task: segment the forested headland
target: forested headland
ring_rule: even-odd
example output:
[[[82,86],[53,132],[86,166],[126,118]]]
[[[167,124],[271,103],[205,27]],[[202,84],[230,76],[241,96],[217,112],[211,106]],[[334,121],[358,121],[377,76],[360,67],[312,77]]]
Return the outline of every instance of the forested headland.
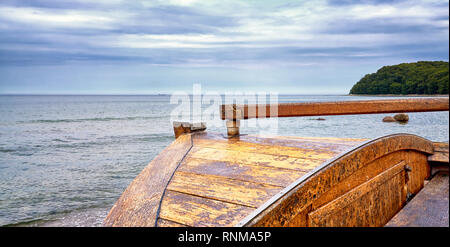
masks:
[[[442,61],[420,61],[413,63],[403,63],[398,65],[388,66],[384,66],[375,73],[365,75],[362,79],[355,84],[350,91],[350,94],[404,94],[425,94],[429,95],[436,94],[449,94],[449,63]]]

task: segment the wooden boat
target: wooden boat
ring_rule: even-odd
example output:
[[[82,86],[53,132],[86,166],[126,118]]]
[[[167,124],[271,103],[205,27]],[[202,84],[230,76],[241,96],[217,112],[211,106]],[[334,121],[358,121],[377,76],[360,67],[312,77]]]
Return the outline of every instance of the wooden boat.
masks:
[[[227,120],[228,134],[208,133],[203,126],[195,128],[190,124],[180,123],[174,125],[176,140],[160,153],[134,180],[115,203],[104,222],[105,226],[340,226],[448,226],[448,170],[449,164],[448,143],[437,143],[412,134],[394,134],[370,140],[363,139],[303,137],[268,137],[253,135],[243,135],[239,133],[239,120],[255,117],[267,117],[272,106],[259,105],[257,113],[249,113],[248,106],[224,105],[221,109],[223,119]],[[416,98],[418,99],[286,104],[279,104],[277,117],[308,116],[426,111],[449,111],[449,98]]]

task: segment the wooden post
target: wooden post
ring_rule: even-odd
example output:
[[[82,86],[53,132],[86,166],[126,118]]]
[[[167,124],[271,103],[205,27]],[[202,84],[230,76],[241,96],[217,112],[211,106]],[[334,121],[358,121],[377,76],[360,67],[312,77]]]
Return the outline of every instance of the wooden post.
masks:
[[[187,133],[191,133],[199,131],[202,131],[206,129],[206,123],[199,123],[195,124],[187,122],[173,122],[173,124],[175,139],[179,137],[181,135]]]
[[[230,105],[223,105],[223,110],[224,110],[223,114],[227,116],[226,117],[227,121],[226,120],[227,133],[228,137],[232,137],[237,136],[240,134],[239,129],[240,125],[240,121],[244,116],[244,112],[243,108],[234,104]]]
[[[240,124],[240,120],[228,120],[226,121],[227,133],[228,137],[232,137],[237,136],[240,134],[239,131]]]

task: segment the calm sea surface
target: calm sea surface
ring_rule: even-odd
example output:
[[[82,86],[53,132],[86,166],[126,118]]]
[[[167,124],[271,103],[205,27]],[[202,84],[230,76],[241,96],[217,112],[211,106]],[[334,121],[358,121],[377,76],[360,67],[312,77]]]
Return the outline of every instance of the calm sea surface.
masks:
[[[174,140],[170,113],[177,106],[169,103],[170,96],[0,96],[0,225],[53,226],[97,226],[101,224],[108,211],[127,186],[149,162],[164,148]],[[408,133],[417,134],[430,140],[449,142],[449,116],[448,112],[411,113],[409,123],[404,125],[396,123],[384,123],[380,120],[388,114],[341,116],[325,116],[326,121],[316,121],[314,117],[282,118],[278,120],[278,135],[303,136],[321,136],[365,138],[373,138],[393,133]],[[332,101],[371,99],[384,99],[380,97],[372,97],[309,95],[279,96],[279,102]],[[226,129],[214,123],[207,123],[208,131],[225,133]],[[259,133],[258,128],[246,127],[242,128],[241,133]]]

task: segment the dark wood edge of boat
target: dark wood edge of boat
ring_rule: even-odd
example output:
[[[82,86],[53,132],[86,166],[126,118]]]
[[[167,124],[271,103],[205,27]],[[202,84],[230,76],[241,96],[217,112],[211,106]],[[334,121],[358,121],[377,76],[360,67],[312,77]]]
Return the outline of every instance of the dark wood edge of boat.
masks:
[[[166,189],[173,175],[183,159],[193,146],[192,134],[183,134],[157,155],[142,171],[131,183],[113,206],[102,224],[105,226],[155,226],[159,215],[160,205]]]

